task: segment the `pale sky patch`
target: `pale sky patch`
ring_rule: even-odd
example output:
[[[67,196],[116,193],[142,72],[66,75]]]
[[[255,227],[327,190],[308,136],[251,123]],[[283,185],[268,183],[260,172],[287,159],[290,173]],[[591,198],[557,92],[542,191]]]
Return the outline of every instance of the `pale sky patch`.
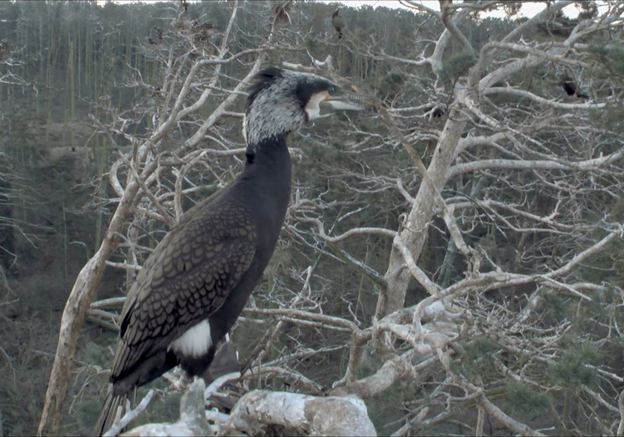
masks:
[[[341,3],[346,6],[355,7],[363,5],[372,6],[373,8],[380,7],[410,9],[399,2],[399,0],[345,0],[341,1],[329,0],[319,0],[325,3]],[[531,17],[543,10],[547,6],[543,3],[527,3],[522,6],[520,13],[520,16]],[[579,12],[577,8],[573,4],[563,9],[564,14],[570,18],[575,18]],[[420,0],[417,2],[431,9],[439,10],[439,4],[438,0]],[[487,14],[486,16],[502,18],[506,15],[502,9],[499,11]]]

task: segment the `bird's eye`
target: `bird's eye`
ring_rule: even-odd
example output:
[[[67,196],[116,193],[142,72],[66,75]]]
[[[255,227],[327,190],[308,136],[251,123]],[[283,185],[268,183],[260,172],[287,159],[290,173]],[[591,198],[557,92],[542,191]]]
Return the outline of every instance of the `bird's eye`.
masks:
[[[332,86],[330,87],[329,87],[327,91],[328,91],[329,95],[335,95],[337,92],[337,88],[333,86]]]

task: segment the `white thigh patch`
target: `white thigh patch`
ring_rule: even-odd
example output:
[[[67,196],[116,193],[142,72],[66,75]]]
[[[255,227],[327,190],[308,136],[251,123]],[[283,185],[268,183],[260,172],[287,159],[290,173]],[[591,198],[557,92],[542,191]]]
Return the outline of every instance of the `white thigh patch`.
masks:
[[[205,320],[190,328],[181,336],[170,345],[168,349],[173,351],[177,354],[182,354],[188,356],[198,357],[206,353],[212,344],[210,326],[208,320]]]

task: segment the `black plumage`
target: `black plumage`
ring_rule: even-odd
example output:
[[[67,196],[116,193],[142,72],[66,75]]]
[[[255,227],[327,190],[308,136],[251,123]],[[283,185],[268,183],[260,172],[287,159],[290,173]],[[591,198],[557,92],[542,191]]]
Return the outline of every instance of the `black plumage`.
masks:
[[[568,96],[572,96],[575,95],[579,98],[589,99],[589,96],[581,91],[572,78],[569,77],[567,73],[563,73],[560,77],[559,85],[562,86],[563,90],[567,93]]]
[[[339,14],[339,7],[332,15],[332,24],[336,31],[338,36],[339,41],[343,38],[343,33],[342,29],[344,25],[344,22],[342,18]]]
[[[273,7],[273,11],[276,15],[276,19],[285,23],[291,23],[289,12],[292,5],[292,1],[290,0],[282,1],[284,0],[279,0],[274,3]]]
[[[207,385],[220,377],[235,372],[241,372],[241,367],[238,358],[238,352],[234,343],[230,339],[229,341],[224,342],[215,355],[213,360],[210,365],[209,369],[203,376]]]
[[[10,59],[11,57],[11,46],[9,42],[5,41],[0,41],[0,62],[4,62]]]
[[[241,367],[238,361],[238,353],[234,344],[232,341],[227,341],[220,347],[213,360],[208,371],[203,376],[207,385],[223,375],[241,371]],[[208,404],[215,406],[224,411],[229,412],[244,393],[240,393],[240,389],[232,379],[221,386],[220,393],[211,395],[207,400]],[[222,393],[225,389],[226,394]]]
[[[191,31],[193,35],[193,40],[195,44],[198,44],[207,41],[212,38],[212,36],[216,33],[216,29],[214,29],[212,23],[201,23],[195,20],[191,26]]]
[[[285,216],[290,197],[291,181],[291,162],[286,142],[287,136],[306,122],[320,116],[320,102],[335,98],[338,88],[335,84],[318,76],[275,69],[266,69],[257,74],[248,96],[243,130],[247,143],[247,161],[243,172],[227,187],[188,211],[161,241],[144,265],[128,295],[121,316],[120,339],[111,371],[109,391],[94,431],[99,436],[113,424],[117,410],[138,387],[150,382],[178,364],[191,376],[203,374],[213,359],[216,346],[234,324],[272,256]]]
[[[433,106],[427,106],[424,110],[424,114],[429,117],[434,117],[439,118],[445,115],[445,110],[442,108],[436,105],[431,105]]]

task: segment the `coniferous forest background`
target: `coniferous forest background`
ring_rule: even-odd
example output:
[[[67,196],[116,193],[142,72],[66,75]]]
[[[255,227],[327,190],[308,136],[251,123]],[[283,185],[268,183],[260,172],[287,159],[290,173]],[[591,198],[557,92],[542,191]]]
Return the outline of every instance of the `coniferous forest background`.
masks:
[[[242,169],[244,141],[241,132],[244,87],[235,89],[260,57],[261,66],[288,66],[346,80],[340,84],[375,98],[388,110],[403,136],[404,144],[375,110],[334,114],[292,136],[294,192],[286,225],[270,267],[232,335],[244,363],[258,344],[266,346],[245,386],[320,395],[342,385],[364,399],[378,434],[495,435],[520,432],[509,419],[547,435],[622,434],[624,415],[622,228],[624,184],[623,158],[624,22],[619,2],[576,2],[581,15],[571,19],[552,1],[553,13],[526,29],[527,18],[514,15],[520,2],[453,2],[447,16],[437,11],[340,6],[340,21],[332,20],[337,3],[226,1],[142,3],[19,1],[0,2],[0,435],[34,435],[39,425],[55,354],[63,309],[80,273],[112,233],[116,239],[97,287],[95,302],[124,296],[136,271],[181,212],[225,185]],[[79,436],[89,431],[99,412],[116,337],[117,306],[92,307],[79,334],[58,433]],[[118,229],[108,228],[133,176],[129,162],[141,171],[158,161],[158,171],[145,177],[155,197],[138,195]],[[158,422],[177,419],[179,397],[163,395],[140,420]],[[434,205],[411,155],[421,158],[448,209]],[[444,307],[443,316],[417,305],[435,297]],[[561,84],[564,73],[580,88],[576,94],[566,93]],[[193,65],[227,52],[227,61]],[[366,394],[350,383],[361,380],[371,384]],[[452,155],[444,169],[435,161],[447,151]],[[191,74],[182,107],[174,107]],[[189,110],[168,126],[167,116]],[[490,10],[503,11],[507,18],[491,18]],[[386,375],[389,363],[403,370]],[[206,89],[211,95],[194,108]],[[375,376],[391,382],[378,387]],[[443,23],[451,15],[457,26]]]

